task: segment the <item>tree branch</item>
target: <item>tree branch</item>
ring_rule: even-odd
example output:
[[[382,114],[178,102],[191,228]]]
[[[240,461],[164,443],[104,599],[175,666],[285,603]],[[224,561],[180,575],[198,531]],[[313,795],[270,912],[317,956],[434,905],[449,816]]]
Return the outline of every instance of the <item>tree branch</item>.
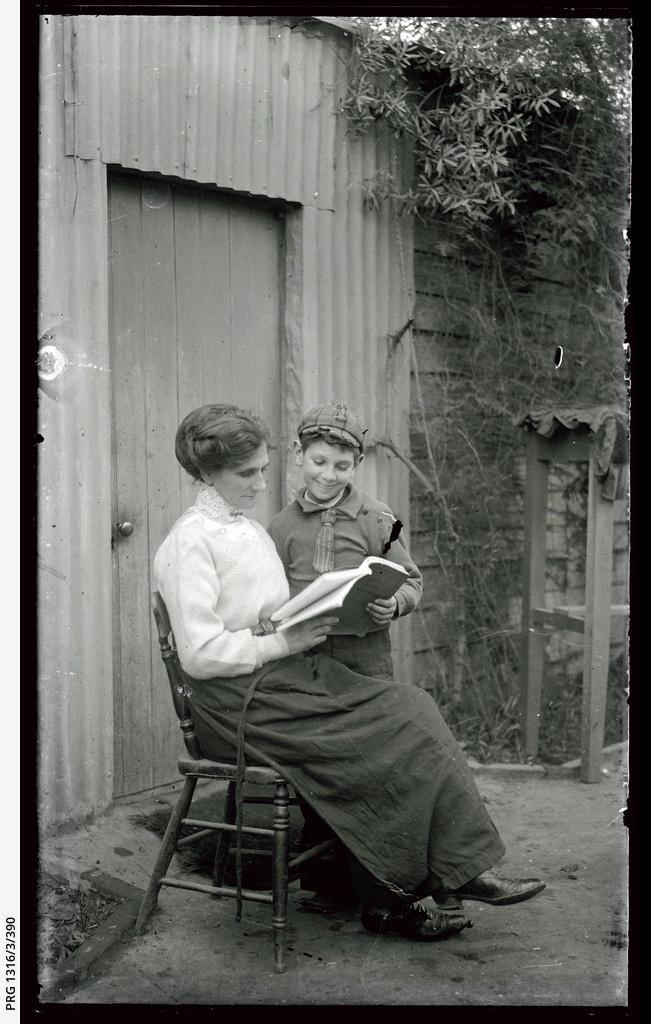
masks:
[[[379,446],[389,449],[399,460],[405,464],[408,468],[416,477],[424,487],[428,493],[438,500],[435,488],[431,482],[422,472],[409,457],[399,450],[390,438],[385,438],[372,441],[366,448],[378,447]]]

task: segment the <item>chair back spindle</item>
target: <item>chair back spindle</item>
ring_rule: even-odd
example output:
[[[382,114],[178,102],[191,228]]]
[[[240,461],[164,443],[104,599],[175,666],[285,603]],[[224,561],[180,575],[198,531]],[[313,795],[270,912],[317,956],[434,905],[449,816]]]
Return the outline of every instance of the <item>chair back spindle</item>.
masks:
[[[168,676],[174,708],[179,721],[186,749],[192,758],[201,758],[202,754],[198,739],[195,733],[190,707],[187,697],[188,683],[180,663],[175,645],[168,612],[160,593],[156,591],[152,595],[152,609],[157,628],[161,655]]]

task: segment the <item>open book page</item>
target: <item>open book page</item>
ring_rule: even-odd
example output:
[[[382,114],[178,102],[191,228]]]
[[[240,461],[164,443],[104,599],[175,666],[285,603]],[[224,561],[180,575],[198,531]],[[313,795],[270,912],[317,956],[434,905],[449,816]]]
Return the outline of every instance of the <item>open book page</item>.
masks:
[[[403,567],[378,557],[370,556],[355,570],[341,570],[346,574],[355,573],[327,594],[319,594],[319,577],[296,597],[317,597],[308,603],[304,600],[300,610],[290,608],[295,598],[273,614],[272,619],[280,622],[277,630],[282,631],[303,621],[331,612],[337,612],[340,627],[351,633],[362,636],[374,625],[366,609],[367,604],[377,598],[391,597],[399,588],[408,574]],[[336,576],[336,573],[324,575]]]
[[[359,566],[347,569],[337,570],[324,573],[307,585],[303,590],[288,601],[271,615],[271,621],[280,621],[292,616],[324,597],[336,591],[349,581],[357,579],[362,575],[371,571],[363,563]]]
[[[282,631],[301,622],[341,608],[347,595],[358,580],[354,578],[335,590],[328,594],[278,624],[278,631]]]

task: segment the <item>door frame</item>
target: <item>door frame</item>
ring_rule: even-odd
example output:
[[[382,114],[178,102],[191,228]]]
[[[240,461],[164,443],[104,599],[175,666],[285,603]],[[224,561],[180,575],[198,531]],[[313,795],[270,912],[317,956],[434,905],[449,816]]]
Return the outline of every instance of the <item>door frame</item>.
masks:
[[[107,243],[106,262],[108,361],[110,371],[116,365],[109,263],[110,251],[109,206],[110,177],[115,176],[157,181],[231,197],[274,212],[285,223],[281,231],[281,251],[279,257],[279,316],[278,331],[280,371],[280,437],[272,439],[281,456],[280,487],[281,506],[287,502],[291,481],[288,429],[291,411],[300,410],[302,393],[302,340],[300,332],[303,305],[301,268],[303,235],[302,224],[303,207],[299,204],[220,187],[211,183],[203,183],[155,172],[147,173],[113,164],[105,164]],[[120,638],[119,591],[116,584],[118,551],[113,541],[113,531],[118,515],[117,501],[116,406],[114,397],[115,377],[110,372],[110,422],[109,454],[111,478],[111,623],[113,662],[111,675],[113,730],[113,802],[128,801],[139,794],[115,794],[120,760],[118,752],[118,701],[123,696],[116,677],[120,660],[119,652]],[[175,783],[165,783],[140,791],[146,793],[164,790]],[[294,367],[294,373],[288,373],[288,362]]]
[[[293,479],[288,458],[289,430],[290,419],[297,423],[303,411],[303,393],[304,347],[301,326],[303,322],[303,291],[302,258],[304,239],[303,220],[305,209],[302,204],[281,198],[260,195],[176,176],[167,175],[154,171],[146,172],[116,164],[103,164],[106,176],[106,217],[108,230],[108,179],[111,174],[164,182],[221,194],[273,209],[284,224],[280,288],[280,321],[281,399],[280,408],[281,416],[279,445],[285,445],[285,469],[281,482],[281,501],[287,502]],[[114,438],[112,433],[110,441],[110,454],[113,466]],[[112,366],[112,340],[109,335],[109,366]],[[110,336],[111,320],[110,296],[107,327]],[[106,284],[108,292],[109,272],[107,259],[106,272]],[[288,366],[292,366],[294,372],[288,373]]]

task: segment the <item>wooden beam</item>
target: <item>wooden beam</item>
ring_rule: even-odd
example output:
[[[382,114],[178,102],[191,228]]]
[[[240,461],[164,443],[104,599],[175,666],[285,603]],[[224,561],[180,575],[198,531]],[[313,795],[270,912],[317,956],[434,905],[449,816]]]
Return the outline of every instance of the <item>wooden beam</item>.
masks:
[[[546,517],[548,464],[539,457],[539,447],[537,435],[529,434],[527,441],[527,460],[524,505],[524,536],[523,595],[520,678],[520,722],[526,756],[536,757],[538,745],[545,634],[532,623],[532,610],[544,606],[546,539]]]
[[[534,627],[544,627],[581,633],[583,633],[585,623],[583,617],[569,614],[563,611],[557,609],[533,608],[531,614],[531,622]]]
[[[586,567],[586,606],[585,615],[581,760],[581,779],[585,782],[599,782],[604,732],[609,660],[613,531],[613,502],[604,500],[596,474],[595,459],[591,457],[589,467]]]
[[[586,605],[554,605],[552,610],[567,613],[571,615],[585,615]],[[630,608],[628,604],[614,604],[610,606],[610,615],[617,617],[625,617],[629,615]]]
[[[554,463],[579,462],[588,462],[591,450],[589,427],[579,427],[572,431],[563,429],[556,432],[553,436],[546,438],[538,434],[529,434],[528,441],[532,442],[538,454],[539,459]]]

